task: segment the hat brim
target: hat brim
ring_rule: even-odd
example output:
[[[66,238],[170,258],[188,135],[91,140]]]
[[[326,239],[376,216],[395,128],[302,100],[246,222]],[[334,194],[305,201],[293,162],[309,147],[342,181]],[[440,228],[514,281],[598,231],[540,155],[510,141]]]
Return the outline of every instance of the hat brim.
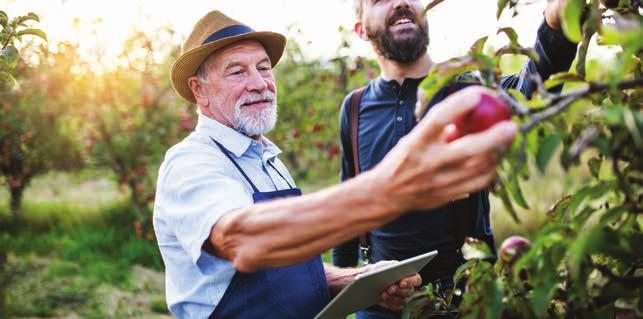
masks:
[[[187,83],[188,78],[195,75],[198,69],[208,56],[217,50],[226,46],[242,40],[258,40],[264,47],[273,67],[277,64],[283,54],[286,42],[286,38],[280,34],[272,32],[251,32],[243,34],[225,38],[197,47],[182,54],[173,65],[171,72],[171,81],[174,89],[180,96],[191,103],[197,103]]]

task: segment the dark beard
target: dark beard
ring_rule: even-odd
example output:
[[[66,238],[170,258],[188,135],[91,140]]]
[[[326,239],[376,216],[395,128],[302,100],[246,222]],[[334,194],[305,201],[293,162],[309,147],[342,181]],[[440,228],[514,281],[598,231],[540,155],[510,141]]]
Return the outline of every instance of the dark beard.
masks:
[[[425,23],[415,30],[407,31],[412,33],[411,37],[407,36],[403,39],[395,39],[389,28],[390,24],[387,22],[384,30],[377,30],[373,31],[366,28],[366,32],[368,37],[374,45],[379,54],[388,59],[403,64],[408,64],[417,61],[420,57],[426,53],[429,42],[428,29],[428,25]]]

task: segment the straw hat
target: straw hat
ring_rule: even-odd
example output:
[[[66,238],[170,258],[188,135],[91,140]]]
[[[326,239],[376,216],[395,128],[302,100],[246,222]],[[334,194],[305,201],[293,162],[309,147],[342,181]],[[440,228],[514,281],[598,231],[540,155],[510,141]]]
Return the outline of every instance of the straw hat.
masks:
[[[218,11],[212,11],[197,22],[182,48],[182,53],[174,64],[171,71],[171,80],[174,90],[182,97],[192,103],[197,103],[187,83],[188,78],[195,75],[198,69],[208,56],[217,50],[233,43],[243,40],[251,39],[259,41],[264,47],[273,66],[277,64],[283,53],[286,41],[283,35],[272,32],[258,32]]]

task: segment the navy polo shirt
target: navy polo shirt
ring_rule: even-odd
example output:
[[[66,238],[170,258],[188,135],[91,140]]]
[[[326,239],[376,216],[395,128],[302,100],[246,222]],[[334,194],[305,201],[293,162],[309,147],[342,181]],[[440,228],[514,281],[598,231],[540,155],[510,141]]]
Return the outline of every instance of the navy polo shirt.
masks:
[[[421,272],[424,282],[451,277],[463,260],[458,251],[458,241],[455,237],[456,222],[453,206],[449,204],[430,211],[410,212],[391,222],[372,231],[370,237],[373,261],[393,259],[400,260],[433,250],[438,250],[440,254]],[[359,109],[359,153],[361,170],[366,171],[376,166],[401,138],[410,132],[416,124],[414,111],[418,86],[423,78],[407,78],[401,85],[394,80],[388,81],[377,77],[367,85],[363,94]],[[516,88],[528,97],[536,87],[527,75],[538,73],[544,79],[555,73],[568,70],[576,52],[576,44],[570,42],[559,32],[550,28],[544,21],[538,31],[537,39],[534,47],[540,58],[538,62],[530,60],[519,74],[502,78],[501,85],[506,88]],[[352,149],[350,134],[350,121],[346,112],[350,95],[344,99],[340,116],[340,133],[343,150],[341,172],[340,176],[342,181],[354,176]],[[474,229],[474,236],[494,243],[490,227],[488,193],[484,190],[471,195],[476,213]],[[358,240],[354,239],[333,249],[333,264],[343,267],[356,266],[358,258]],[[471,84],[457,81],[438,93],[429,106],[436,104],[450,94]]]

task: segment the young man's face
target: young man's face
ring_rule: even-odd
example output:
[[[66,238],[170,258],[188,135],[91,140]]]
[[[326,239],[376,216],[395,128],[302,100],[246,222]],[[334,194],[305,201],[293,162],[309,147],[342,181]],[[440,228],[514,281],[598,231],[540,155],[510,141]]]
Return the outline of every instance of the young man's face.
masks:
[[[362,32],[374,46],[378,54],[388,59],[404,64],[412,63],[425,54],[429,41],[427,20],[423,12],[423,6],[420,0],[357,0],[362,2],[362,14],[356,26],[356,30],[361,27]]]

